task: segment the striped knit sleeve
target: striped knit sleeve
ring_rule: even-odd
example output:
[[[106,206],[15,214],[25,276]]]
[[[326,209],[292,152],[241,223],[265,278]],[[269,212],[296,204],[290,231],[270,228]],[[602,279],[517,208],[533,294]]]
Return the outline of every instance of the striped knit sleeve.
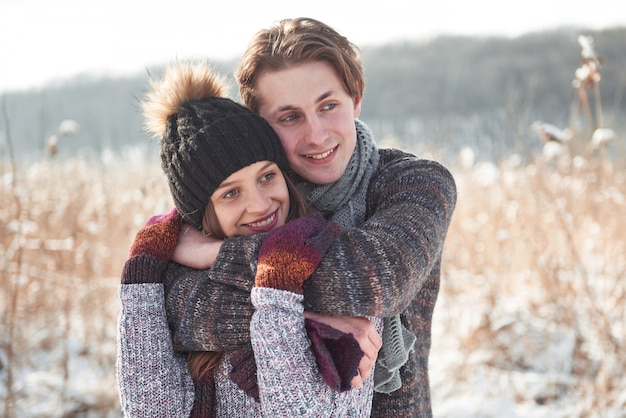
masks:
[[[166,298],[167,315],[176,351],[234,351],[247,345],[250,340],[249,330],[250,322],[254,309],[250,300],[250,293],[254,283],[258,251],[263,238],[261,234],[249,237],[237,236],[225,240],[215,264],[208,270],[199,271],[170,262],[165,273],[164,285]]]
[[[193,406],[194,398],[194,387],[187,366],[185,356],[174,352],[165,315],[163,284],[128,284],[120,286],[121,309],[118,324],[118,352],[116,367],[120,402],[125,417],[188,417]]]
[[[381,150],[380,165],[368,191],[366,221],[357,227],[344,229],[312,276],[304,285],[305,309],[337,315],[390,317],[402,312],[410,303],[426,282],[440,260],[446,234],[456,202],[456,185],[450,172],[436,161],[424,160],[397,150]]]

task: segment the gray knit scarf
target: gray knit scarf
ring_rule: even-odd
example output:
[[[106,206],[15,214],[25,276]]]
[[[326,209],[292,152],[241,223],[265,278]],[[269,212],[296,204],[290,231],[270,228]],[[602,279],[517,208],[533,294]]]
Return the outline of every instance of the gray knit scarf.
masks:
[[[315,184],[305,181],[298,182],[298,187],[310,204],[325,215],[330,215],[331,219],[339,223],[344,227],[352,227],[365,221],[366,211],[366,202],[369,184],[378,166],[379,160],[379,154],[370,129],[361,121],[355,120],[357,137],[355,150],[342,177],[334,183],[321,185]],[[401,384],[399,369],[408,360],[408,356],[414,345],[416,337],[401,324],[400,315],[384,319],[383,344],[378,356],[374,375],[375,391],[385,393],[390,393],[400,388]]]

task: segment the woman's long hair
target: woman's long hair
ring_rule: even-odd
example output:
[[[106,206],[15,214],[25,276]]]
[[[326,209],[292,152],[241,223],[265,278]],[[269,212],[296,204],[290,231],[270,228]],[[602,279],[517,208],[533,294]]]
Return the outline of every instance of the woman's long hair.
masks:
[[[219,364],[223,357],[224,353],[215,351],[196,351],[189,352],[187,357],[189,370],[192,377],[195,381],[199,381],[207,377]],[[289,194],[290,203],[290,207],[286,221],[290,221],[296,219],[305,215],[311,211],[305,200],[291,179],[283,172]],[[226,238],[219,224],[211,201],[209,199],[203,218],[203,232],[208,235],[220,239]]]

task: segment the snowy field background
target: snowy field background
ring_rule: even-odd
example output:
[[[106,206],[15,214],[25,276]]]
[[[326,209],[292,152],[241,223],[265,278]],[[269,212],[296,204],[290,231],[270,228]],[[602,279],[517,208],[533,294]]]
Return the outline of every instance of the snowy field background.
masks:
[[[624,163],[610,163],[597,153],[592,155],[523,162],[516,155],[498,164],[475,163],[467,153],[450,165],[458,184],[459,198],[445,249],[441,292],[434,318],[431,369],[434,414],[442,418],[491,417],[626,417],[625,307],[626,303],[626,187]],[[86,162],[79,158],[63,162],[48,160],[14,167],[11,163],[0,163],[0,255],[0,308],[0,415],[7,417],[120,417],[114,370],[119,273],[135,232],[149,215],[169,209],[169,194],[158,164],[134,154],[122,156],[105,155],[100,163]]]

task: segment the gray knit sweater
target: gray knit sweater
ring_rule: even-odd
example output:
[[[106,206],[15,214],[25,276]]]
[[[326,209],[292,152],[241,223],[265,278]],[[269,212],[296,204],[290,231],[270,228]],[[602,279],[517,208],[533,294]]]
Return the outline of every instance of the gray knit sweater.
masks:
[[[118,386],[121,406],[125,417],[188,417],[194,403],[194,385],[187,367],[186,356],[181,353],[175,353],[165,315],[163,288],[162,283],[147,283],[143,284],[122,284],[119,290],[121,307],[118,323],[118,349],[116,366]]]
[[[260,402],[247,395],[227,377],[230,370],[228,355],[222,362],[215,376],[217,417],[320,417],[364,417],[370,414],[373,389],[372,375],[362,387],[339,393],[329,388],[319,374],[304,325],[302,295],[282,290],[254,287],[250,298],[255,308],[250,325],[250,334],[256,362]],[[184,355],[174,352],[165,318],[165,310],[162,284],[123,284],[120,289],[122,307],[119,320],[117,373],[122,408],[126,417],[188,417],[193,406],[194,388],[186,364]],[[373,318],[373,322],[380,333],[382,320]]]
[[[306,310],[336,315],[390,317],[400,313],[403,325],[417,337],[414,349],[400,372],[403,387],[390,394],[374,393],[372,417],[432,417],[428,373],[428,360],[431,343],[431,320],[439,289],[441,256],[446,234],[456,202],[456,185],[449,171],[439,163],[422,159],[398,150],[381,149],[378,167],[371,180],[367,194],[365,221],[353,228],[345,228],[327,253],[315,272],[304,285],[304,306]],[[234,237],[225,241],[217,261],[210,271],[197,271],[172,263],[166,274],[165,287],[167,314],[176,349],[184,351],[232,351],[245,346],[250,340],[250,323],[254,309],[250,300],[256,268],[256,258],[262,237]]]

